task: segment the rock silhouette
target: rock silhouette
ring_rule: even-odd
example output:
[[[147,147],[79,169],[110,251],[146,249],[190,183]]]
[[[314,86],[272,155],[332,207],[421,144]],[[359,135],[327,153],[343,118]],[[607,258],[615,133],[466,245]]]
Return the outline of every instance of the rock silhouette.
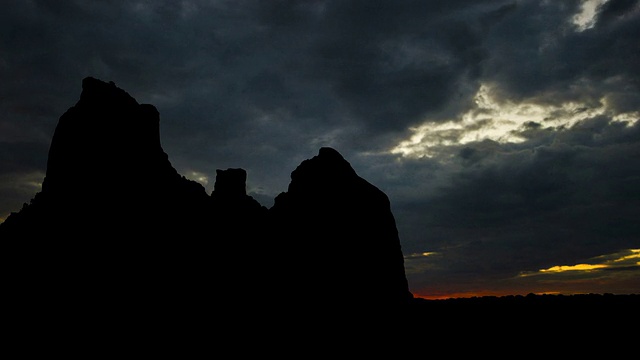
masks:
[[[286,275],[300,285],[296,290],[302,296],[321,298],[323,302],[339,303],[347,299],[367,299],[386,304],[396,304],[406,301],[410,297],[404,271],[403,258],[398,234],[388,198],[383,192],[356,174],[348,162],[334,148],[322,147],[317,156],[302,162],[292,173],[288,191],[278,195],[270,211],[275,225],[274,236],[282,240],[283,253],[290,253],[288,267],[295,270]]]
[[[322,147],[316,156],[301,163],[292,173],[288,190],[279,194],[271,208],[267,208],[245,193],[247,172],[241,168],[218,169],[213,193],[207,194],[203,186],[177,173],[160,144],[158,111],[153,105],[141,104],[113,83],[89,77],[83,79],[80,100],[60,117],[50,147],[46,173],[41,190],[20,210],[11,214],[0,226],[3,259],[10,267],[9,284],[24,302],[31,303],[45,297],[60,306],[92,306],[107,301],[150,310],[179,304],[202,308],[215,301],[220,306],[239,306],[249,300],[275,304],[303,301],[313,304],[355,304],[364,301],[372,305],[398,306],[409,303],[413,297],[408,289],[399,238],[388,197],[376,187],[357,175],[353,168],[334,148]]]

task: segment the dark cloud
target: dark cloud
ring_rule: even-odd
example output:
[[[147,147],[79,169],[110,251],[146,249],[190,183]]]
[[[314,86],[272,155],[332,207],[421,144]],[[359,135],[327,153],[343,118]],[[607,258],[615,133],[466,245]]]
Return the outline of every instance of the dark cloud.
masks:
[[[428,114],[442,109],[459,90],[458,86],[464,79],[477,73],[476,66],[485,55],[474,29],[454,13],[447,17],[439,18],[436,13],[456,10],[455,1],[446,5],[442,2],[411,4],[411,12],[405,2],[341,2],[328,9],[320,30],[327,36],[317,38],[313,62],[309,71],[325,79],[339,100],[346,104],[349,114],[365,124],[370,131],[402,131],[408,126],[416,123]]]
[[[40,143],[18,142],[0,142],[0,173],[23,172],[31,172],[43,169],[46,165],[46,155],[48,152],[48,144]]]
[[[520,100],[533,99],[542,103],[557,103],[561,101],[584,101],[596,103],[608,92],[623,92],[630,86],[637,89],[638,83],[637,65],[640,45],[635,40],[640,33],[637,11],[631,11],[635,5],[624,1],[609,1],[602,6],[596,21],[597,26],[580,32],[572,22],[580,2],[522,2],[499,23],[494,28],[490,36],[492,43],[492,55],[485,69],[488,80],[498,82],[503,97]]]
[[[622,20],[627,16],[633,16],[633,11],[638,9],[638,0],[611,0],[606,2],[599,7],[599,10],[597,15],[596,22],[598,26],[605,26],[610,24],[615,21]]]

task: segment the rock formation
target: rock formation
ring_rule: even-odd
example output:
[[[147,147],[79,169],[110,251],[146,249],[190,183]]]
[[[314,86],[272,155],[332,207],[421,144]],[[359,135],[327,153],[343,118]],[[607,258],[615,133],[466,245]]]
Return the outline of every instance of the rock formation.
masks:
[[[282,253],[287,255],[285,276],[298,285],[294,290],[298,296],[321,299],[326,303],[342,303],[354,299],[384,304],[401,304],[411,297],[405,276],[403,258],[398,234],[388,198],[383,192],[356,174],[348,162],[334,148],[322,147],[317,156],[302,162],[292,173],[288,191],[278,195],[271,210],[275,237],[281,240]]]
[[[115,84],[88,77],[81,82],[83,89],[79,101],[61,116],[52,139],[42,190],[18,212],[12,213],[0,227],[0,242],[5,263],[11,269],[9,285],[27,303],[42,296],[65,303],[79,296],[88,299],[116,302],[126,299],[146,304],[147,309],[179,304],[200,308],[216,303],[220,306],[237,306],[248,301],[281,304],[299,301],[312,303],[355,304],[361,301],[383,305],[400,305],[413,298],[408,288],[398,234],[387,195],[357,175],[348,162],[333,148],[321,148],[318,155],[301,163],[292,173],[288,191],[278,195],[272,208],[267,209],[246,193],[246,171],[238,168],[217,170],[214,192],[207,194],[203,186],[177,173],[160,145],[158,112],[153,105],[141,104]]]

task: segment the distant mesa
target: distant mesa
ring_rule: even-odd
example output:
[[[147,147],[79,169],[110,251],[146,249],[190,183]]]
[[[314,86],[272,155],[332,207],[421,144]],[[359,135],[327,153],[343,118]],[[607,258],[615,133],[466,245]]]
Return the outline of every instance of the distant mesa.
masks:
[[[163,299],[164,303],[175,301],[207,302],[214,298],[231,306],[248,299],[284,304],[299,301],[320,304],[355,304],[364,300],[371,305],[399,306],[414,299],[408,288],[398,233],[388,198],[383,192],[359,176],[337,150],[324,146],[314,158],[303,161],[292,173],[288,189],[277,196],[271,208],[266,208],[246,193],[246,170],[238,168],[218,169],[213,192],[208,195],[203,186],[177,173],[160,144],[158,111],[153,105],[141,104],[113,83],[88,77],[83,79],[80,100],[60,117],[51,142],[42,190],[18,211],[11,214],[0,227],[5,262],[13,266],[11,283],[19,294],[32,302],[34,293],[45,294],[52,299],[68,299],[81,293],[83,297],[95,300],[123,296],[143,301]]]

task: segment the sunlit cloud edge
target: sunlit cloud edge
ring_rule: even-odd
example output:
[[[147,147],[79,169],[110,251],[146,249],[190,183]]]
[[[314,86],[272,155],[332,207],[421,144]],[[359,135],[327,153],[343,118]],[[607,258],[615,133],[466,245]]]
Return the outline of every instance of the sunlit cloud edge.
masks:
[[[547,268],[534,271],[521,272],[517,277],[526,277],[553,274],[568,273],[583,273],[596,272],[606,270],[616,270],[614,269],[626,270],[636,268],[640,270],[640,249],[630,249],[626,251],[593,258],[591,263],[583,263],[571,265],[558,265]]]

